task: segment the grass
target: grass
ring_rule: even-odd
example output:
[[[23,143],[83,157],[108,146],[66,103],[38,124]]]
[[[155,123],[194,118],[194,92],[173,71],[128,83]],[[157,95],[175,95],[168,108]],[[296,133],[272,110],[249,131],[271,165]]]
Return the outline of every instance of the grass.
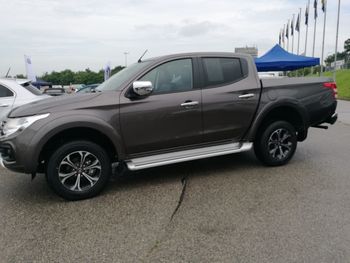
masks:
[[[346,69],[342,70],[338,70],[336,73],[336,79],[338,94],[338,98],[341,99],[345,99],[350,100],[350,69]],[[333,72],[325,72],[324,76],[334,77],[333,76]]]

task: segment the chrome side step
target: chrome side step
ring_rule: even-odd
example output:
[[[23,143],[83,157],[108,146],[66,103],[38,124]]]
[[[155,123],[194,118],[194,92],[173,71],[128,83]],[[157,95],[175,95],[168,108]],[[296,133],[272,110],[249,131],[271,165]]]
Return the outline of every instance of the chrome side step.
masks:
[[[201,148],[194,149],[175,152],[155,155],[151,156],[136,158],[126,161],[127,167],[131,170],[139,170],[154,167],[177,163],[182,162],[200,159],[212,157],[229,154],[247,151],[251,149],[254,143],[248,142],[244,143],[231,143],[222,145],[205,147]]]

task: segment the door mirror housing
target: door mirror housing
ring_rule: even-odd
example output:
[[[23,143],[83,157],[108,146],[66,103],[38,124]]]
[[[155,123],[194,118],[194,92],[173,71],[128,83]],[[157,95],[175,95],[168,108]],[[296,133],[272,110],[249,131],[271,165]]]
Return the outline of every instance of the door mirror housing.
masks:
[[[133,89],[134,93],[140,96],[146,96],[151,94],[153,90],[153,87],[152,82],[148,81],[136,81],[134,82],[133,83]]]

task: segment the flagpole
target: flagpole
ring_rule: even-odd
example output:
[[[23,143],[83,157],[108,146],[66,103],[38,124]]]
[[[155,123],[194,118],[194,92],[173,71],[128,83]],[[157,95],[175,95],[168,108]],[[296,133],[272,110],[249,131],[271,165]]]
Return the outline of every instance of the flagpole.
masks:
[[[292,39],[292,52],[291,53],[295,52],[294,51],[294,24],[295,14],[293,14],[293,18],[291,28],[293,27],[293,29],[291,29],[292,34],[293,32]]]
[[[282,29],[280,29],[279,38],[281,48],[283,46],[282,33]]]
[[[282,39],[283,49],[285,49],[285,29],[284,31],[285,27],[285,24],[282,31]]]
[[[312,57],[314,57],[315,47],[316,30],[317,22],[317,16],[315,16],[314,19],[315,20],[314,23],[314,31],[313,44]],[[316,10],[315,12],[317,12]]]
[[[282,30],[280,29],[279,33],[280,43],[281,48],[283,45],[281,33]]]
[[[306,25],[306,32],[305,45],[304,54],[306,57],[307,47],[308,33],[309,21],[308,22]],[[309,17],[309,12],[310,0],[308,0],[308,5],[307,9],[308,15]]]
[[[313,0],[315,1],[314,4],[314,29],[313,44],[312,53],[312,57],[314,57],[315,49],[315,43],[316,35],[317,19],[317,0]],[[314,67],[311,67],[311,74],[315,73],[314,72]]]
[[[336,35],[336,39],[335,54],[334,67],[333,78],[335,82],[336,80],[336,68],[337,54],[338,42],[339,26],[340,9],[340,0],[338,0],[338,7],[337,24]]]
[[[289,51],[289,20],[288,18],[287,29],[286,33],[287,31],[287,51]]]
[[[299,51],[300,41],[300,28],[301,14],[301,8],[299,8],[299,23],[298,38],[298,42],[297,51],[297,55],[299,55]]]
[[[279,45],[281,46],[282,45],[281,40],[281,32],[279,32]]]
[[[324,52],[325,36],[326,21],[327,7],[327,0],[324,0],[324,18],[323,35],[322,45],[321,62],[321,69],[320,73],[321,77],[323,74],[323,70],[324,66],[323,67],[324,59]]]

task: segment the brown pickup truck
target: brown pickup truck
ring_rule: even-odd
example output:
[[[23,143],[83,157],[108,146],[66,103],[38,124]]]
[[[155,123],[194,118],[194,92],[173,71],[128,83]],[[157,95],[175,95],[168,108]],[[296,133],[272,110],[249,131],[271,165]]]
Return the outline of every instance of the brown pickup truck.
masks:
[[[336,85],[330,78],[281,78],[260,80],[253,59],[247,55],[228,53],[191,53],[158,57],[138,62],[124,69],[99,86],[94,93],[51,98],[14,109],[2,124],[0,130],[1,164],[11,170],[28,174],[45,173],[49,184],[56,193],[69,200],[76,200],[95,196],[103,189],[112,173],[112,167],[125,166],[131,170],[136,170],[204,158],[247,151],[253,148],[259,160],[266,165],[273,166],[286,164],[294,155],[298,142],[306,139],[309,127],[324,127],[323,123],[333,124],[336,120]]]

